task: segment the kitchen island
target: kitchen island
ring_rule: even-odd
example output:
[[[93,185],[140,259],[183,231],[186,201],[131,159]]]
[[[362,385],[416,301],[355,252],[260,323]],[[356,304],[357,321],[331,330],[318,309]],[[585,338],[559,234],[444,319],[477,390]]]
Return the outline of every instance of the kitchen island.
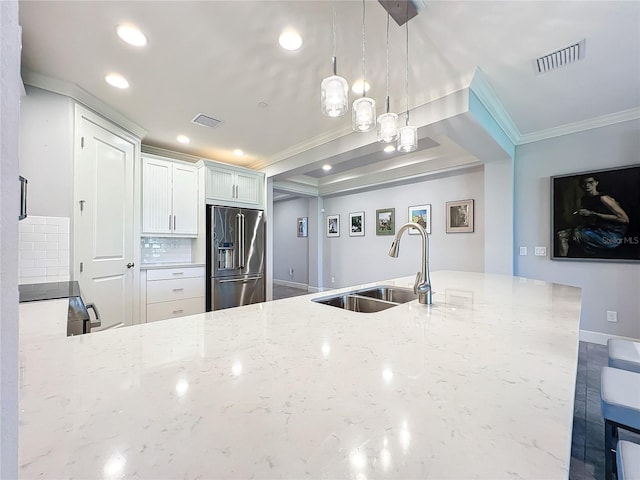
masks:
[[[373,314],[352,312],[310,301],[327,292],[66,338],[45,336],[20,340],[20,422],[19,455],[21,478],[288,478],[422,478],[545,478],[568,478],[581,297],[580,288],[509,276],[458,272],[433,272],[434,305],[430,307],[414,301]],[[411,287],[413,276],[378,283]]]

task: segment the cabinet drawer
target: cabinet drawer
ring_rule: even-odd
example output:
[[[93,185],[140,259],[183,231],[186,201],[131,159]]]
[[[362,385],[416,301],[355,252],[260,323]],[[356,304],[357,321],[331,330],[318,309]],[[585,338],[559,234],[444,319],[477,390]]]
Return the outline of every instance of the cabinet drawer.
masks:
[[[203,277],[196,277],[194,278],[182,278],[167,280],[147,281],[147,304],[199,297],[203,297],[205,293],[205,282]]]
[[[191,315],[205,312],[205,297],[199,297],[197,298],[191,298],[183,300],[170,301],[150,304],[147,305],[147,322],[149,322]]]
[[[182,267],[180,268],[152,269],[147,270],[147,280],[163,280],[194,277],[202,277],[204,280],[205,267]]]

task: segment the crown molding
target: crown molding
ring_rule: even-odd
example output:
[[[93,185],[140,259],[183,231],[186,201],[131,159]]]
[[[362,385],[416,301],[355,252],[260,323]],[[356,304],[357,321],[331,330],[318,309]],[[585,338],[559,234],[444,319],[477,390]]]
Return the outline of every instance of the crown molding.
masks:
[[[319,190],[317,185],[306,184],[299,181],[291,180],[286,180],[282,181],[273,181],[273,189],[276,190],[299,195],[315,197],[319,196]]]
[[[516,145],[521,137],[521,134],[494,91],[484,73],[479,67],[477,67],[469,88],[477,97],[507,136],[513,145]]]
[[[132,121],[90,93],[78,86],[74,84],[58,79],[37,73],[27,68],[23,67],[22,72],[22,77],[24,84],[66,96],[71,98],[91,109],[100,115],[116,123],[121,127],[128,131],[141,140],[148,133],[147,130]]]
[[[635,108],[590,119],[539,131],[528,134],[522,135],[516,145],[521,145],[566,135],[577,133],[588,130],[607,126],[628,121],[640,119],[640,108]]]
[[[141,149],[142,154],[149,154],[167,158],[185,161],[192,163],[196,163],[201,160],[201,157],[174,151],[166,149],[145,144],[142,144]]]

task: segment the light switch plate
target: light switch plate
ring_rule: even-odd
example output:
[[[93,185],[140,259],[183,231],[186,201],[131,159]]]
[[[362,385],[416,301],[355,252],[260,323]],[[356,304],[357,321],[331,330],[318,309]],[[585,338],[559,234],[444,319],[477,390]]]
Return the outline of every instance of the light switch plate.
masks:
[[[546,256],[546,247],[542,246],[536,246],[535,249],[534,254],[535,252],[535,256]]]
[[[519,247],[519,255],[522,256],[526,256],[528,254],[528,250],[526,246],[523,246]]]
[[[606,313],[607,317],[607,321],[610,322],[617,323],[617,311],[607,311]]]

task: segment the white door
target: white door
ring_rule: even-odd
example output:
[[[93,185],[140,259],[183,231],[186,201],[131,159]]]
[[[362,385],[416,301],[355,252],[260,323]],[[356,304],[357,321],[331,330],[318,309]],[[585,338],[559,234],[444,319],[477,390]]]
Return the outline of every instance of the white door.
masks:
[[[262,179],[261,176],[254,174],[238,172],[236,178],[236,200],[247,203],[260,204],[260,194],[261,192],[260,183]]]
[[[125,137],[117,135],[82,116],[79,127],[81,148],[77,150],[75,163],[74,250],[74,278],[79,282],[85,301],[94,303],[99,310],[102,326],[91,331],[132,324],[133,318],[134,239],[133,232],[134,208],[134,175],[135,145]]]
[[[198,173],[197,168],[189,165],[173,164],[173,187],[172,192],[173,204],[173,225],[174,229],[173,233],[185,235],[197,235],[198,231]]]
[[[172,163],[153,159],[143,158],[142,219],[142,229],[143,233],[157,234],[172,233],[173,225],[173,221],[171,207],[171,187]]]

